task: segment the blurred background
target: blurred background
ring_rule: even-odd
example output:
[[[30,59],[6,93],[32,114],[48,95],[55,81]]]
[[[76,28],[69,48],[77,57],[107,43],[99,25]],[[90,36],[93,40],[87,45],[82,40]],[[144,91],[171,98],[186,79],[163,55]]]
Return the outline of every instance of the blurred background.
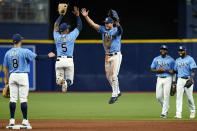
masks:
[[[166,44],[169,48],[169,54],[176,59],[178,57],[177,52],[177,47],[180,45],[186,45],[188,54],[193,56],[196,61],[197,55],[196,51],[197,47],[196,43],[197,33],[197,0],[151,0],[145,1],[137,0],[133,1],[129,0],[120,1],[110,0],[37,0],[0,0],[0,50],[1,59],[0,64],[0,89],[2,89],[3,85],[4,74],[2,64],[5,51],[5,47],[11,47],[10,39],[14,33],[19,33],[25,38],[24,45],[29,47],[38,54],[46,54],[51,51],[56,52],[55,45],[53,41],[53,25],[58,16],[57,8],[58,4],[64,2],[69,3],[68,12],[61,22],[66,22],[71,25],[73,30],[76,26],[76,20],[74,15],[72,14],[73,6],[77,5],[80,9],[86,7],[89,11],[89,17],[94,20],[95,23],[102,25],[109,9],[113,9],[117,11],[120,17],[120,22],[123,28],[124,32],[122,36],[122,50],[123,58],[119,76],[121,91],[155,91],[155,87],[156,79],[155,75],[150,72],[150,66],[154,57],[159,56],[159,49],[162,44]],[[79,36],[75,45],[74,58],[75,68],[74,85],[68,90],[73,91],[112,91],[105,77],[104,66],[104,50],[101,41],[97,43],[97,40],[101,40],[101,36],[87,24],[82,15],[83,28]],[[30,74],[32,82],[32,90],[41,91],[58,91],[62,88],[56,87],[55,76],[55,59],[53,59],[40,62],[34,62],[35,66]],[[94,40],[91,42],[88,40]],[[194,88],[195,92],[197,88]]]
[[[197,0],[161,0],[163,1],[153,0],[143,1],[137,0],[133,1],[127,0],[122,1],[106,0],[93,1],[91,0],[24,0],[0,0],[0,29],[1,27],[0,36],[2,38],[10,38],[10,34],[20,31],[24,33],[24,37],[28,39],[53,39],[52,37],[53,25],[57,17],[58,17],[57,6],[59,2],[66,2],[70,4],[68,11],[64,20],[70,24],[74,29],[75,25],[75,18],[71,12],[75,4],[81,8],[86,8],[90,11],[89,16],[97,23],[102,25],[105,18],[109,9],[116,9],[120,16],[121,23],[124,29],[123,39],[148,39],[185,38],[196,38],[197,28],[196,20],[197,18]],[[82,17],[84,27],[79,39],[96,39],[100,37],[96,32],[88,26]]]

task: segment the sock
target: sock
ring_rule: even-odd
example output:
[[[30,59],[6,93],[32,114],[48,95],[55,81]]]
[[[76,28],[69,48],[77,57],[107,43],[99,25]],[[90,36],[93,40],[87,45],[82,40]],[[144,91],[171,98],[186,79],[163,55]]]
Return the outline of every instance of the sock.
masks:
[[[21,109],[23,116],[23,118],[27,120],[27,102],[23,102],[22,104],[21,102]]]
[[[13,118],[14,120],[15,111],[16,107],[16,103],[15,102],[11,102],[9,103],[10,113],[10,118]]]
[[[71,84],[71,80],[67,79],[66,81],[68,86],[72,85]]]

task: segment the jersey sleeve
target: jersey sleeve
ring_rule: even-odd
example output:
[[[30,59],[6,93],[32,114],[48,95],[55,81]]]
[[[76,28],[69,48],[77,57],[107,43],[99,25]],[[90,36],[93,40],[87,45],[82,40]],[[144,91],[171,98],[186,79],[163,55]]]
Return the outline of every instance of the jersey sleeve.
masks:
[[[105,27],[103,26],[99,26],[99,28],[98,33],[99,33],[103,34],[105,30]]]
[[[76,28],[71,32],[69,33],[71,34],[69,34],[71,38],[73,41],[77,39],[75,38],[77,38],[79,34],[79,30]]]
[[[54,40],[61,34],[57,31],[54,31],[53,34]]]
[[[6,53],[4,57],[3,67],[4,65],[4,67],[8,67],[8,66],[7,53]]]
[[[175,61],[172,57],[171,62],[171,69],[173,69],[174,71]]]
[[[174,66],[174,71],[178,71],[177,66],[177,61],[176,59]]]
[[[151,65],[151,68],[156,69],[156,59],[155,57]]]
[[[197,68],[197,67],[196,63],[192,57],[190,60],[190,69],[192,69]]]
[[[33,61],[37,55],[33,52],[31,50],[27,49],[25,53],[26,55],[25,54],[26,59],[30,60],[28,61]]]

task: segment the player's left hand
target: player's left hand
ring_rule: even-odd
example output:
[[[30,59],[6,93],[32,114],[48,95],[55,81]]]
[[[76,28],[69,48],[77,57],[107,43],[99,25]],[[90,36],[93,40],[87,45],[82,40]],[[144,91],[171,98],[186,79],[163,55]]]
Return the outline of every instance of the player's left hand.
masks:
[[[48,55],[49,58],[55,57],[55,54],[52,52],[51,51]]]
[[[82,8],[81,10],[81,14],[85,17],[87,17],[89,12],[90,11],[86,10],[86,8]]]
[[[74,6],[74,10],[72,12],[74,15],[79,16],[80,12],[79,14],[79,8],[76,6]]]

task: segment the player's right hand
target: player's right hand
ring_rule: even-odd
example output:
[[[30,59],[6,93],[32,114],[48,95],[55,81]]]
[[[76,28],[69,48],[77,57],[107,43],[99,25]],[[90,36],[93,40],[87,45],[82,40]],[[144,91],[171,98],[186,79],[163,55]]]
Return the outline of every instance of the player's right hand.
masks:
[[[89,11],[86,10],[86,8],[82,8],[81,10],[81,14],[85,17],[87,17],[89,12]]]
[[[49,58],[54,57],[55,57],[55,54],[52,52],[51,51],[48,55]]]
[[[158,71],[158,73],[164,73],[166,70],[164,68],[160,68],[156,71]]]

